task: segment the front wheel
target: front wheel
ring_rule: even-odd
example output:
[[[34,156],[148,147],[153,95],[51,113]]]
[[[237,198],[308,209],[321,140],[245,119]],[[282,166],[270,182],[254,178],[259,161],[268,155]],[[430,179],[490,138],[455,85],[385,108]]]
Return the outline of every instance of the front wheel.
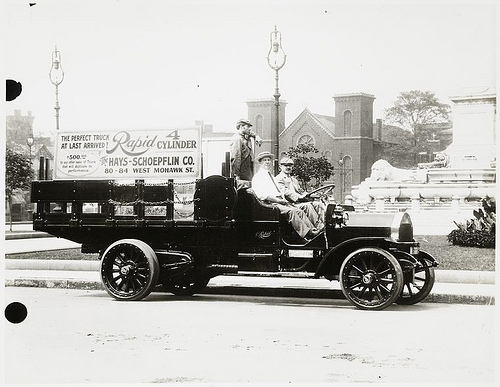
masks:
[[[413,277],[410,281],[406,281],[399,297],[395,302],[402,305],[412,305],[421,301],[427,297],[432,290],[435,280],[435,272],[431,261],[422,257],[417,257],[417,263]]]
[[[107,248],[102,257],[101,268],[100,272],[102,281],[106,291],[113,297],[118,300],[126,300],[130,301],[139,300],[149,295],[156,284],[159,276],[159,264],[156,255],[151,247],[142,241],[133,239],[123,239],[112,244]]]
[[[355,251],[347,256],[342,265],[340,271],[340,283],[342,291],[345,296],[352,304],[361,309],[372,310],[381,310],[386,308],[392,304],[400,295],[403,287],[403,274],[401,266],[397,260],[393,255],[386,251],[377,247],[366,247]]]

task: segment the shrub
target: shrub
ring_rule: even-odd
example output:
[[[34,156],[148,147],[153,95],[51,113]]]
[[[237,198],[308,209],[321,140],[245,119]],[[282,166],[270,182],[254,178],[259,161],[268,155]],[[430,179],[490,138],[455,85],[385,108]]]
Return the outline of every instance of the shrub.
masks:
[[[496,204],[495,199],[487,196],[482,201],[482,208],[473,211],[474,218],[466,221],[465,223],[460,223],[454,222],[458,228],[450,232],[447,237],[449,242],[454,245],[479,247],[494,248],[495,244],[496,209]]]

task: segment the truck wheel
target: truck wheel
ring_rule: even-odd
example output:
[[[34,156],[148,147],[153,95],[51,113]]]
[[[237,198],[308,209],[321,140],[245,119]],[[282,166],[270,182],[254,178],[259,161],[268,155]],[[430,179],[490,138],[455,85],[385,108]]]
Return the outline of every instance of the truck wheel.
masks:
[[[205,289],[210,279],[208,278],[197,278],[189,277],[182,280],[183,281],[173,282],[168,282],[164,284],[164,289],[169,292],[173,293],[174,295],[181,296],[190,296],[199,293]]]
[[[432,290],[435,280],[435,273],[430,261],[418,256],[418,263],[415,269],[415,273],[413,281],[404,283],[402,291],[399,297],[395,302],[402,305],[413,305],[425,299]]]
[[[382,310],[389,306],[400,296],[403,285],[403,273],[400,264],[393,255],[382,249],[375,247],[367,247],[355,251],[348,255],[341,266],[340,273],[340,283],[342,291],[345,296],[352,304],[361,309],[374,310]]]
[[[139,300],[150,294],[158,279],[159,273],[159,264],[156,255],[151,247],[142,241],[133,239],[122,239],[110,245],[103,254],[100,273],[106,291],[113,297],[118,300],[129,300],[127,301]]]

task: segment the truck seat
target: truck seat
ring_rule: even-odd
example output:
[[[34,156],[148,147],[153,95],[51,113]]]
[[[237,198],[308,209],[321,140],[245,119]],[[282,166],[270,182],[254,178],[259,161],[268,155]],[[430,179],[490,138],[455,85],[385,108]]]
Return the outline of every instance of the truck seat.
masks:
[[[237,191],[237,200],[235,212],[235,219],[239,220],[256,221],[263,221],[267,220],[272,221],[280,220],[280,214],[279,210],[271,205],[265,203],[259,199],[251,188],[242,188]]]

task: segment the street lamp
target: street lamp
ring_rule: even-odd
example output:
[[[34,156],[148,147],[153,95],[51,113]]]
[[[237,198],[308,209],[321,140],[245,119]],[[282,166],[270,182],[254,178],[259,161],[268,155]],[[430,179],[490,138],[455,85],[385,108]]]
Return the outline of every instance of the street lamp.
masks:
[[[270,35],[270,49],[267,56],[268,64],[275,72],[275,93],[274,93],[276,112],[274,132],[272,131],[271,146],[273,153],[274,151],[275,164],[274,168],[276,173],[278,173],[279,143],[279,98],[280,96],[278,83],[279,81],[279,70],[285,65],[286,59],[286,55],[281,44],[281,34],[275,26],[275,30]]]
[[[352,157],[349,155],[343,155],[341,154],[338,162],[340,167],[341,167],[340,176],[341,180],[340,189],[340,202],[342,203],[344,200],[344,196],[346,192],[346,190],[349,184],[348,185],[347,176],[351,171],[352,173]]]
[[[34,144],[34,138],[30,134],[26,141],[27,144],[29,148],[29,152],[30,170],[30,182],[32,181],[33,177],[33,172],[32,153],[32,147]],[[31,192],[29,193],[30,197],[30,203],[29,201],[27,212],[28,210],[28,218],[32,217],[31,216],[33,203],[32,205],[31,200]]]
[[[29,136],[26,141],[29,148],[29,152],[30,164],[32,164],[32,147],[34,144],[34,138],[31,136]]]
[[[61,56],[58,50],[56,45],[54,52],[52,54],[52,66],[50,71],[49,76],[51,83],[55,86],[56,102],[55,106],[56,114],[56,129],[59,130],[59,111],[60,109],[58,97],[58,88],[64,79],[64,72],[61,65]]]

